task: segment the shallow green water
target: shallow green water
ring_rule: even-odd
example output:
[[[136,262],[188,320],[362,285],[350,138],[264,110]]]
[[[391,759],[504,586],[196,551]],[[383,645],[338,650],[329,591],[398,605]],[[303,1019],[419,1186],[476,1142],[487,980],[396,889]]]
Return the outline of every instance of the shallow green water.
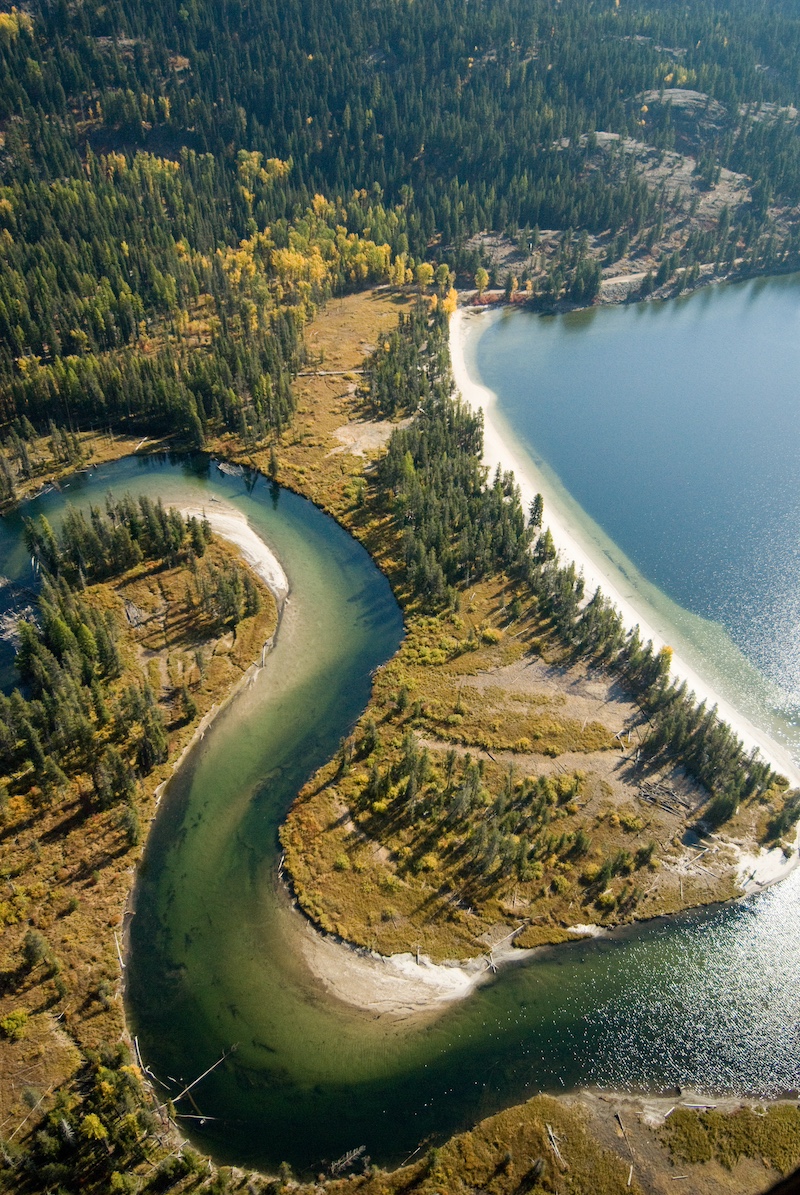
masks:
[[[131,931],[128,1009],[146,1064],[173,1095],[235,1044],[237,1050],[191,1093],[205,1123],[187,1119],[182,1126],[218,1158],[268,1168],[285,1159],[309,1171],[363,1143],[376,1161],[398,1163],[426,1139],[434,1140],[540,1090],[559,1091],[587,1083],[661,1090],[678,1084],[769,1094],[800,1087],[800,958],[796,935],[800,876],[766,894],[731,907],[635,929],[611,939],[543,952],[532,962],[514,967],[430,1024],[406,1028],[350,1009],[327,996],[299,962],[296,937],[300,923],[277,883],[276,829],[299,786],[333,750],[367,701],[371,671],[392,653],[402,633],[399,612],[386,584],[361,548],[308,502],[259,482],[252,491],[201,463],[125,461],[97,472],[82,487],[38,502],[55,518],[67,498],[100,501],[107,490],[161,494],[166,502],[225,500],[240,508],[281,558],[293,588],[276,645],[255,685],[227,707],[169,786],[148,844]],[[6,577],[26,578],[18,516],[0,525],[0,568]]]

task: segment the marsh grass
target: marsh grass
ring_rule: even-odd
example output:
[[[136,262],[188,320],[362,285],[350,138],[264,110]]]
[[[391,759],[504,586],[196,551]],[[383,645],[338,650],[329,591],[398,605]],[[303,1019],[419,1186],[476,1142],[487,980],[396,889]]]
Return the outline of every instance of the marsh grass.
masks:
[[[677,1108],[666,1121],[662,1131],[662,1140],[676,1159],[690,1163],[704,1163],[714,1159],[731,1171],[742,1157],[764,1160],[764,1164],[785,1175],[800,1164],[800,1108],[782,1102],[765,1108],[743,1107],[731,1112],[715,1110],[701,1111]]]
[[[635,1177],[628,1186],[629,1168],[624,1161],[598,1143],[581,1111],[546,1096],[540,1096],[482,1121],[469,1132],[454,1137],[439,1148],[431,1149],[422,1162],[387,1175],[380,1173],[358,1183],[359,1195],[399,1195],[406,1192],[420,1195],[462,1195],[479,1191],[492,1195],[524,1195],[528,1192],[552,1193],[567,1190],[576,1195],[641,1195],[642,1189]],[[354,1182],[328,1185],[329,1195],[345,1195],[356,1187]],[[553,1134],[562,1160],[558,1161],[551,1144],[548,1125]]]

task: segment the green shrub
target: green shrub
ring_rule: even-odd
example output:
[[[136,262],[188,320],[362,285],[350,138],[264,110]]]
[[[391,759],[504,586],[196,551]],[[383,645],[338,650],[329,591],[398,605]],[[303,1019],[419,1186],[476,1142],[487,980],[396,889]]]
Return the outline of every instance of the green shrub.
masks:
[[[0,1031],[6,1039],[13,1041],[20,1041],[25,1035],[29,1015],[27,1011],[23,1009],[16,1009],[4,1017],[0,1022]]]

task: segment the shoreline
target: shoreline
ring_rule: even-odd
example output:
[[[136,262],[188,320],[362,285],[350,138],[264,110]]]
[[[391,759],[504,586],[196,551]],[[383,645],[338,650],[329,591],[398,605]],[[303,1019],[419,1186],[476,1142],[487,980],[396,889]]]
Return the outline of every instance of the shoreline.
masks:
[[[238,548],[246,562],[265,584],[276,600],[277,619],[272,633],[262,646],[260,655],[245,669],[229,691],[203,714],[191,737],[173,763],[171,772],[153,791],[154,804],[153,819],[157,815],[165,790],[191,753],[202,740],[220,713],[254,683],[274,645],[281,626],[283,611],[289,590],[288,580],[277,558],[268,546],[251,527],[245,516],[231,507],[208,515],[205,509],[181,503],[178,508],[183,517],[207,518],[215,533]],[[122,917],[122,987],[127,986],[125,973],[129,953],[128,918],[135,916],[138,876],[134,876],[134,880],[126,895]],[[145,836],[145,849],[152,824],[152,818]]]
[[[299,907],[281,870],[277,880],[287,899],[298,951],[308,971],[329,996],[357,1012],[398,1022],[417,1021],[440,1015],[452,1004],[462,1001],[511,963],[522,963],[543,948],[520,949],[508,941],[489,957],[483,953],[467,960],[433,963],[426,955],[414,956],[410,951],[386,956],[360,947],[320,929]],[[278,605],[278,624],[267,651],[278,632],[289,585],[281,563],[240,512],[222,503],[213,503],[210,508],[181,507],[183,514],[207,518],[216,534],[235,544],[273,593]],[[751,895],[785,878],[799,862],[796,854],[787,861],[780,847],[757,855],[743,844],[740,850],[739,881],[743,895]],[[223,703],[207,712],[173,770],[173,775],[222,709],[252,683],[265,661],[263,654],[246,672]],[[522,487],[524,468],[508,462],[503,441],[485,408],[487,456],[490,442],[505,467],[512,467]],[[459,382],[456,367],[470,387],[484,391],[469,379],[462,353],[453,354],[454,375],[467,402],[472,397]],[[575,938],[606,934],[596,927],[574,926]],[[569,541],[568,529],[559,526],[558,548],[566,548]],[[644,630],[646,625],[630,608]],[[454,328],[451,320],[451,354]],[[489,440],[489,427],[496,434]],[[602,582],[605,593],[611,588]]]
[[[277,879],[286,899],[300,957],[311,976],[327,995],[358,1012],[398,1023],[424,1020],[442,1014],[449,1006],[466,998],[510,964],[520,964],[545,948],[520,949],[507,942],[491,955],[479,954],[467,960],[434,963],[425,955],[415,956],[409,952],[386,956],[360,947],[321,930],[299,908],[281,871]],[[250,566],[266,582],[278,604],[278,625],[265,650],[271,646],[280,628],[283,607],[290,586],[279,560],[241,513],[219,501],[209,507],[180,504],[182,514],[207,518],[216,534],[237,546]],[[535,491],[523,465],[508,447],[489,415],[495,395],[470,380],[459,343],[459,352],[453,352],[454,333],[459,327],[457,312],[455,326],[451,321],[451,347],[454,377],[469,405],[483,405],[486,419],[485,461],[514,469],[526,501]],[[743,895],[750,895],[786,877],[798,863],[796,856],[787,861],[780,847],[757,856],[742,846],[739,872]],[[265,663],[264,655],[247,670],[222,703],[207,712],[173,768],[173,776],[222,710],[251,684]],[[548,520],[559,548],[568,551],[572,544],[567,527],[555,519]],[[572,926],[576,940],[583,936],[607,936],[596,927]],[[644,620],[631,607],[624,612],[649,631]],[[615,599],[611,586],[598,580],[608,595]],[[135,884],[127,911],[135,909]],[[159,804],[167,780],[156,793]],[[582,557],[592,567],[587,553]],[[127,955],[127,934],[123,943]]]
[[[492,473],[498,464],[504,470],[513,470],[525,508],[538,491],[545,499],[545,526],[549,526],[561,560],[571,560],[583,573],[589,597],[598,586],[621,614],[626,631],[638,624],[643,641],[651,640],[656,650],[669,645],[634,602],[623,595],[613,571],[595,558],[581,541],[580,535],[554,499],[550,487],[524,449],[513,441],[499,417],[496,394],[470,375],[464,348],[468,327],[481,313],[460,308],[451,316],[449,336],[453,378],[464,400],[472,410],[482,409],[484,417],[484,462]],[[787,777],[792,787],[800,786],[800,769],[783,748],[724,699],[680,655],[672,654],[671,677],[685,682],[698,701],[705,700],[709,707],[716,704],[718,715],[738,734],[747,749],[757,747],[763,758],[777,771]],[[755,857],[743,850],[739,876],[749,875],[743,885],[746,891],[783,879],[798,863],[797,854],[787,862],[780,847]]]
[[[280,611],[290,592],[289,582],[281,563],[266,543],[253,529],[245,516],[232,507],[215,499],[217,506],[205,507],[180,504],[180,512],[185,517],[205,518],[215,533],[238,549],[245,561],[266,585],[273,595]]]
[[[468,997],[495,973],[484,955],[461,962],[435,964],[425,955],[415,956],[409,952],[387,956],[362,948],[321,930],[303,914],[291,897],[289,887],[284,884],[285,894],[289,896],[293,918],[300,917],[303,923],[299,925],[299,952],[310,974],[325,989],[326,995],[361,1012],[371,1014],[374,1019],[387,1018],[395,1021],[416,1020],[424,1016],[444,1012],[448,1006]],[[516,951],[514,955],[493,958],[494,967],[518,956],[520,962],[531,952]]]

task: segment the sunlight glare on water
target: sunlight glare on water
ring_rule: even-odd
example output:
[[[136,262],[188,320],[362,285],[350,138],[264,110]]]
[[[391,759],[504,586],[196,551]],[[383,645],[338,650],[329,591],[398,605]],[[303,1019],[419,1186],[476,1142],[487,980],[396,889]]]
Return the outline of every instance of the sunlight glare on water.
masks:
[[[787,881],[718,915],[703,917],[686,933],[682,924],[665,925],[650,936],[630,943],[617,961],[627,980],[625,990],[586,1014],[587,1027],[596,1044],[596,1058],[601,1061],[591,1075],[591,1081],[607,1087],[652,1088],[654,1079],[664,1086],[691,1086],[719,1092],[740,1092],[772,1098],[800,1088],[800,937],[797,930],[800,907],[800,871],[795,871]]]

